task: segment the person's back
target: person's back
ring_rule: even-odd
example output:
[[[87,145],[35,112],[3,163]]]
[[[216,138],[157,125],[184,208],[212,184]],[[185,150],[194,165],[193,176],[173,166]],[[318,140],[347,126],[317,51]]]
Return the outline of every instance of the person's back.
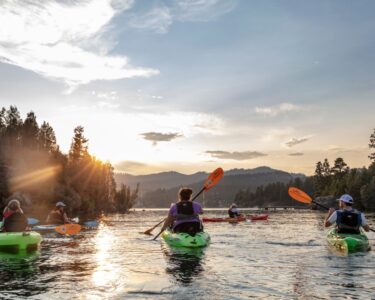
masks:
[[[6,232],[21,232],[26,230],[28,225],[27,219],[25,215],[24,215],[19,201],[15,199],[11,200],[10,200],[3,212],[3,230]]]
[[[239,211],[236,205],[234,204],[232,204],[228,210],[228,214],[230,218],[235,218],[240,216]]]
[[[340,209],[336,210],[332,208],[329,211],[327,216],[325,220],[325,227],[328,227],[334,224],[337,226],[337,233],[349,233],[356,234],[360,233],[360,229],[362,226],[365,231],[369,231],[369,227],[366,220],[364,214],[357,210],[352,208],[353,203],[353,199],[349,194],[344,194],[338,199],[340,203],[339,202]]]
[[[163,231],[169,226],[175,232],[184,232],[193,235],[203,230],[203,226],[198,215],[203,213],[202,207],[199,203],[190,201],[192,193],[192,190],[188,188],[181,188],[179,192],[179,201],[171,206],[168,216],[163,226]]]
[[[16,212],[5,218],[4,217],[3,226],[5,232],[22,232],[26,230],[28,225],[28,222],[26,217],[23,213],[19,212]]]
[[[57,202],[55,207],[48,215],[46,220],[48,224],[54,224],[58,225],[62,224],[71,223],[70,219],[67,216],[64,210],[64,208],[66,205],[62,202]]]

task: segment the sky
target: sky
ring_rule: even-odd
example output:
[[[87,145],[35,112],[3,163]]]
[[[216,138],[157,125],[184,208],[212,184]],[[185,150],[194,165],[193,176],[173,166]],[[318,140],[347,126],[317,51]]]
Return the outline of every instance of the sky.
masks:
[[[61,151],[68,153],[75,126],[82,125],[89,140],[89,151],[99,159],[111,161],[116,170],[137,175],[172,170],[187,173],[212,170],[219,166],[225,169],[266,166],[291,172],[313,174],[316,162],[327,158],[331,161],[342,156],[351,168],[369,165],[368,140],[375,127],[375,37],[374,1],[324,0],[307,1],[293,0],[109,0],[28,1],[6,0],[0,2],[0,107],[17,106],[24,118],[29,111],[34,111],[40,125],[45,119],[54,128]]]

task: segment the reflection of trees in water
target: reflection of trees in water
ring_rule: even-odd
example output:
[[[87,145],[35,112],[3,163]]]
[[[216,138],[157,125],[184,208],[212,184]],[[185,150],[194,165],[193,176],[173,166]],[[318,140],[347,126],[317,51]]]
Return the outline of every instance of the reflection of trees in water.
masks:
[[[202,259],[204,255],[204,251],[201,249],[185,249],[181,248],[179,249],[164,249],[164,252],[168,259],[168,265],[166,269],[167,273],[172,275],[178,283],[182,283],[184,285],[189,285],[204,269],[202,265]]]

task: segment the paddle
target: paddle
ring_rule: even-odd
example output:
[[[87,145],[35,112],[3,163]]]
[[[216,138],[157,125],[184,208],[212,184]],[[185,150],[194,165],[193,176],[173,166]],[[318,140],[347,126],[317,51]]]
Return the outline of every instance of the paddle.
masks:
[[[329,210],[329,208],[315,201],[307,194],[303,191],[297,188],[293,187],[289,187],[288,192],[289,195],[295,200],[303,203],[307,203],[308,204],[313,203],[327,210]]]
[[[152,231],[166,220],[166,218],[165,218],[162,220],[153,227],[149,229],[144,232],[139,232],[147,235],[152,235],[151,233]]]
[[[297,188],[293,187],[289,187],[288,192],[289,195],[295,200],[303,203],[307,203],[308,204],[313,203],[327,210],[329,210],[329,208],[315,201],[307,194],[303,191]],[[369,229],[374,232],[375,232],[375,230],[371,228]]]
[[[40,221],[38,219],[32,218],[27,218],[28,224],[29,225],[35,225],[39,223]]]
[[[216,185],[221,179],[223,177],[224,173],[223,169],[220,167],[216,169],[208,176],[208,177],[204,183],[204,185],[202,189],[195,195],[191,201],[194,201],[201,193],[210,189]],[[153,239],[155,241],[162,232],[161,230]],[[158,225],[162,223],[165,219],[162,221],[161,221]]]
[[[86,227],[91,228],[95,228],[99,226],[99,222],[96,220],[90,220],[85,222],[82,224]]]
[[[64,225],[57,226],[55,227],[55,231],[62,235],[74,235],[80,232],[81,230],[81,226],[78,224],[62,224]]]

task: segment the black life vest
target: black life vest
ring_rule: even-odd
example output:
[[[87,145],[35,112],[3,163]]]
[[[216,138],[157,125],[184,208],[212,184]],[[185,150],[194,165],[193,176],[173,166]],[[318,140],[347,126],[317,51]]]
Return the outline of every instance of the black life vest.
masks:
[[[177,220],[191,219],[193,217],[197,217],[199,216],[195,214],[194,211],[193,203],[190,201],[181,201],[177,203],[176,202],[177,212]]]
[[[337,213],[337,218],[336,222],[338,229],[338,233],[352,233],[356,234],[360,232],[361,220],[361,213],[355,210],[350,211],[346,210],[338,210]]]
[[[26,217],[23,213],[17,212],[15,212],[9,216],[4,219],[4,223],[3,224],[5,233],[6,232],[20,232],[25,231],[28,225],[28,221]]]

